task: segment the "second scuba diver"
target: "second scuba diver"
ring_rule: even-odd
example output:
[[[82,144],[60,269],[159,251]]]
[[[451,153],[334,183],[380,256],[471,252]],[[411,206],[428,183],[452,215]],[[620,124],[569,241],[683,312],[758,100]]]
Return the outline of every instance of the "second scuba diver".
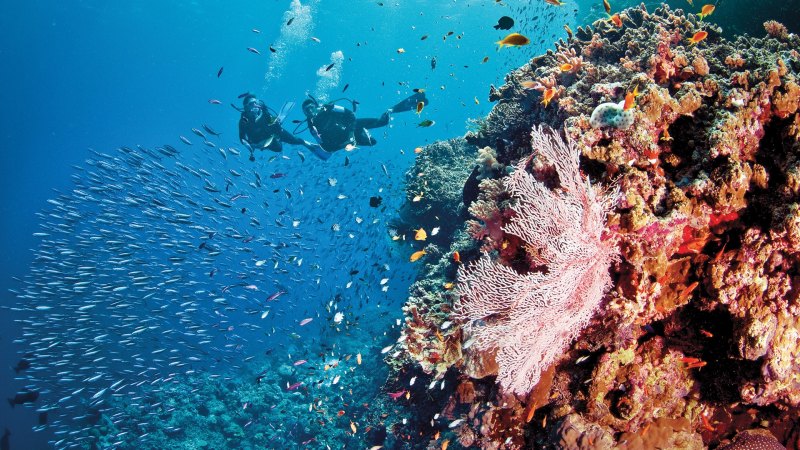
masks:
[[[310,98],[304,101],[302,105],[309,131],[328,155],[333,152],[353,146],[374,146],[377,142],[370,134],[368,130],[388,125],[391,113],[410,111],[416,109],[420,103],[427,106],[428,101],[423,92],[419,92],[403,100],[386,111],[378,118],[356,118],[355,113],[357,102],[352,101],[353,111],[340,105],[336,105],[335,101],[320,105],[315,98]]]

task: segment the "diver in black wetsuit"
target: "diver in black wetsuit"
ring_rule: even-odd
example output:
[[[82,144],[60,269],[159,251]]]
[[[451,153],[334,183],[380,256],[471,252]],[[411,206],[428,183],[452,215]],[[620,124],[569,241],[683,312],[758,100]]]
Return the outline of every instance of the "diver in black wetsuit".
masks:
[[[320,105],[315,99],[311,98],[304,101],[302,106],[308,125],[308,129],[325,152],[334,152],[352,146],[374,146],[377,142],[370,134],[368,130],[388,125],[391,113],[414,110],[420,102],[426,106],[428,101],[424,93],[416,93],[386,111],[378,118],[371,118],[359,119],[355,117],[355,112],[333,102]],[[352,102],[355,110],[357,102]]]
[[[323,151],[319,145],[304,140],[283,129],[280,117],[272,115],[264,103],[251,94],[244,96],[239,125],[239,134],[240,140],[250,151],[250,160],[255,161],[254,153],[255,149],[263,150],[265,149],[276,152],[282,151],[282,143],[294,145],[303,145],[323,160],[328,158],[329,154]]]

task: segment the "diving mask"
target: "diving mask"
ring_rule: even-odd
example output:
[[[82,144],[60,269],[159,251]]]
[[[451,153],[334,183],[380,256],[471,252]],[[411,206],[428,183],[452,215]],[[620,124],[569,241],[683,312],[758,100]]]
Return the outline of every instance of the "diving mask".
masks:
[[[246,110],[247,114],[251,120],[255,121],[259,119],[263,113],[263,105],[255,100],[247,104]]]

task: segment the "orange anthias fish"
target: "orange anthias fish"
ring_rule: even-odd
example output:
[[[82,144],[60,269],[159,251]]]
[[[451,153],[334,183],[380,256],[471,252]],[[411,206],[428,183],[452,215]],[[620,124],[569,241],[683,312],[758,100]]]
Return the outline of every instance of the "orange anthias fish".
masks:
[[[637,95],[638,97],[638,85],[637,85],[632,92],[627,93],[624,102],[623,106],[623,110],[627,111],[628,110],[635,106],[635,99]]]
[[[460,253],[458,251],[454,251],[456,252],[453,252],[453,258],[454,262],[459,263],[461,263]]]
[[[504,46],[522,46],[527,45],[531,42],[527,37],[519,33],[511,33],[501,40],[496,42],[501,49]]]
[[[410,262],[415,262],[420,259],[420,258],[426,254],[426,251],[424,250],[420,250],[418,251],[413,253],[410,257]]]
[[[537,87],[537,83],[533,81],[529,80],[525,80],[520,83],[524,89],[533,89]]]
[[[605,10],[607,14],[610,14],[611,10],[611,6],[608,0],[603,0],[603,5]]]
[[[529,410],[526,416],[525,423],[526,423],[530,422],[534,415],[536,410],[536,408],[532,405],[529,409]]]
[[[701,12],[697,14],[700,18],[702,20],[713,13],[715,9],[715,5],[709,4],[707,4],[702,7]]]
[[[563,72],[567,72],[571,71],[574,67],[573,65],[568,63],[564,63],[558,68]]]
[[[618,13],[611,16],[609,17],[609,21],[611,21],[616,27],[621,28],[623,25],[622,19]]]
[[[421,228],[417,230],[416,230],[414,239],[419,241],[423,241],[427,239],[427,235],[426,231],[422,228]]]
[[[690,42],[690,46],[698,43],[704,40],[708,35],[709,34],[705,31],[698,31],[690,38],[687,40]]]
[[[553,87],[551,87],[544,90],[543,95],[541,103],[546,107],[547,107],[550,101],[554,98],[556,93],[556,89]]]
[[[563,6],[564,4],[564,2],[560,0],[545,0],[546,3],[556,6]]]

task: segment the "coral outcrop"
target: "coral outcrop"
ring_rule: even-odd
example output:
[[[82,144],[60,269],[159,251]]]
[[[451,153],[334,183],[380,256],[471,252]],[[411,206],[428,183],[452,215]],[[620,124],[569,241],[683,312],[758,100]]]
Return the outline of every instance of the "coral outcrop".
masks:
[[[452,184],[462,183],[465,203],[472,218],[427,258],[407,304],[403,358],[432,380],[460,380],[448,384],[455,399],[457,386],[472,382],[471,407],[442,408],[457,424],[430,422],[437,439],[488,448],[716,448],[763,440],[746,433],[760,433],[789,448],[798,448],[800,427],[800,225],[800,38],[777,23],[765,23],[767,36],[724,38],[719,28],[690,14],[663,6],[650,13],[643,6],[621,12],[622,28],[604,20],[577,29],[571,38],[507,76],[505,85],[489,93],[496,105],[479,129],[465,136],[480,162],[469,177],[465,171],[448,178],[443,193],[456,191]],[[548,273],[546,267],[531,267],[525,242],[509,230],[518,200],[505,183],[510,169],[539,150],[530,144],[532,126],[546,123],[573,141],[580,154],[580,170],[596,185],[619,188],[620,198],[611,211],[604,232],[618,242],[619,260],[608,269],[614,283],[588,327],[529,391],[513,395],[493,383],[500,370],[493,353],[469,340],[468,323],[454,311],[465,291],[451,289],[459,262],[469,265],[482,258],[507,267]],[[618,104],[637,90],[630,126],[592,127],[591,114],[602,103]],[[550,189],[559,190],[558,173],[538,174]],[[692,46],[687,39],[702,29],[709,36]],[[412,227],[429,225],[418,216]],[[426,195],[435,199],[439,192],[428,188]]]

